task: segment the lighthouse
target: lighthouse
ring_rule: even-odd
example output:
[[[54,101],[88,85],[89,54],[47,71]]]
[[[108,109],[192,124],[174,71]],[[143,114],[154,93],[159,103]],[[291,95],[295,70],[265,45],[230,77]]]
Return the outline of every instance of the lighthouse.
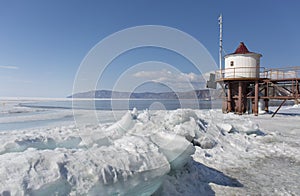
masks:
[[[260,66],[260,58],[263,56],[259,53],[249,51],[244,42],[241,42],[237,48],[233,53],[222,56],[223,47],[222,30],[223,22],[222,15],[220,15],[219,20],[220,29],[219,56],[219,69],[215,73],[210,75],[210,79],[207,83],[207,87],[216,89],[216,83],[218,83],[223,92],[223,100],[222,111],[225,113],[233,112],[237,114],[252,113],[258,116],[259,108],[259,102],[261,106],[260,109],[269,112],[269,100],[281,100],[282,102],[272,116],[273,117],[279,110],[282,105],[288,100],[293,100],[297,103],[300,103],[300,66],[277,68],[271,68],[267,69]],[[224,69],[222,63],[223,57],[225,62]]]
[[[262,56],[261,54],[249,51],[244,42],[240,42],[239,46],[237,48],[233,53],[229,54],[224,57],[225,61],[224,69],[216,73],[217,77],[217,82],[219,82],[223,88],[225,95],[222,110],[226,113],[230,112],[234,112],[238,114],[242,114],[246,112],[254,113],[256,115],[258,114],[259,88],[259,83],[262,78],[260,78],[260,59]],[[254,98],[249,98],[250,94]]]
[[[260,103],[260,110],[269,111],[269,99],[278,100],[283,100],[273,115],[275,115],[283,104],[288,100],[295,100],[295,103],[299,103],[300,93],[300,66],[296,67],[291,67],[271,69],[266,69],[260,66],[260,59],[262,55],[254,52],[250,52],[244,43],[241,41],[235,52],[234,52],[225,56],[225,65],[223,70],[216,71],[216,82],[218,82],[222,88],[224,93],[222,111],[225,113],[233,112],[237,114],[252,113],[258,115]]]

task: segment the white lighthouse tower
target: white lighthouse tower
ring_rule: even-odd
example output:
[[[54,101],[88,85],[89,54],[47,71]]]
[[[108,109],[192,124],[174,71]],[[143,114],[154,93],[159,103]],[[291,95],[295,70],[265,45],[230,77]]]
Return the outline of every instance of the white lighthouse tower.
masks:
[[[234,53],[225,56],[225,73],[224,77],[227,78],[259,78],[260,68],[260,59],[262,56],[261,54],[250,52],[249,51],[243,42],[242,41]]]

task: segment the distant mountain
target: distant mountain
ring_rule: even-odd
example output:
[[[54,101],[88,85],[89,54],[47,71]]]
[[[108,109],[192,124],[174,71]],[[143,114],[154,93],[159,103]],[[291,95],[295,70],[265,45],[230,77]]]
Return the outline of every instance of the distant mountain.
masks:
[[[126,92],[122,92],[106,90],[100,90],[77,93],[67,97],[70,98],[111,98],[120,99],[124,98],[145,99],[179,99],[177,98],[184,99],[193,99],[196,93],[196,95],[198,99],[209,99],[211,98],[211,94],[209,89],[202,89],[204,90],[199,90],[184,92],[177,92],[179,93],[171,92],[159,92],[161,93],[147,92],[140,93],[132,92],[134,93]]]

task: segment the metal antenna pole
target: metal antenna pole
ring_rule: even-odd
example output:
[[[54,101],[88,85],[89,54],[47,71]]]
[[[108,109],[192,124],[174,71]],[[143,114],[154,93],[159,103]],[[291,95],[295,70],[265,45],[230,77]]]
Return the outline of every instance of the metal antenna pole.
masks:
[[[220,35],[219,46],[219,65],[220,73],[221,75],[222,67],[222,49],[223,51],[222,42],[222,26],[223,22],[222,15],[221,13],[218,20],[219,20]]]

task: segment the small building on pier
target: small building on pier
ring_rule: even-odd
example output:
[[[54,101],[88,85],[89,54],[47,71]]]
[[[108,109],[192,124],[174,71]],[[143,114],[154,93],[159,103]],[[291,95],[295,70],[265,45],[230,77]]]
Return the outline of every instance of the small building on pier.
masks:
[[[282,103],[278,109],[283,105],[286,100],[295,100],[298,104],[299,96],[300,67],[289,67],[274,69],[266,69],[260,66],[260,62],[261,54],[249,51],[242,41],[235,52],[225,56],[225,64],[224,69],[218,70],[215,75],[216,81],[222,88],[224,92],[222,110],[224,113],[233,112],[237,114],[252,113],[258,115],[260,102],[263,107],[262,109],[268,112],[269,108],[269,100],[272,99],[282,100]]]

